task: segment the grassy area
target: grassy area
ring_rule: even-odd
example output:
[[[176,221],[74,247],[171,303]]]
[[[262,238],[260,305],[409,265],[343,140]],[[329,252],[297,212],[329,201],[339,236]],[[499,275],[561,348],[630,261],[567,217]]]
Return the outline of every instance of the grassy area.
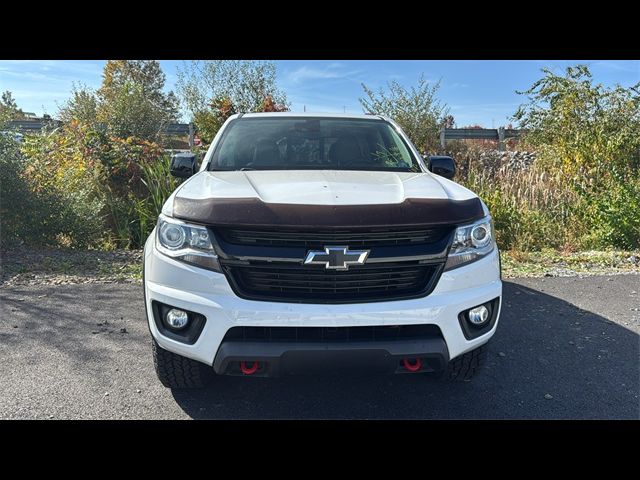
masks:
[[[104,263],[100,265],[99,271],[99,275],[111,277],[114,277],[119,280],[142,280],[142,262],[135,262],[137,263],[114,264]]]
[[[1,251],[0,273],[2,284],[35,283],[43,282],[56,284],[94,282],[133,282],[141,280],[142,250],[116,250],[112,251],[30,248],[22,247]]]
[[[519,277],[562,276],[608,274],[629,273],[633,272],[640,273],[640,251],[623,251],[619,250],[605,251],[590,251],[567,253],[560,252],[553,250],[544,250],[537,252],[501,251],[503,276],[508,278]]]

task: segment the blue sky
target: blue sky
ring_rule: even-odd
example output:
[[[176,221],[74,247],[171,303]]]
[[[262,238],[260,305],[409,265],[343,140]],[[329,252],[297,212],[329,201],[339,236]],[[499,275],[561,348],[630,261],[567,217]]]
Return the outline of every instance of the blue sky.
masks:
[[[640,61],[607,60],[603,61],[591,60],[551,61],[539,60],[513,61],[509,60],[491,61],[481,60],[457,61],[351,61],[287,60],[277,62],[278,83],[286,92],[293,111],[303,111],[304,106],[310,112],[339,112],[358,113],[362,111],[358,99],[363,93],[361,83],[377,89],[393,79],[407,86],[415,84],[421,73],[430,81],[442,81],[438,98],[449,106],[458,127],[475,124],[488,128],[509,124],[511,116],[523,99],[516,91],[525,89],[541,76],[540,69],[547,66],[560,74],[566,66],[582,63],[589,65],[596,81],[607,85],[620,84],[627,87],[640,80]],[[55,116],[59,106],[68,98],[73,82],[81,82],[96,89],[101,83],[101,74],[105,61],[55,60],[37,61],[0,60],[0,91],[10,90],[22,110],[39,114],[48,113]],[[164,60],[160,62],[167,77],[167,89],[174,88],[177,69],[183,62]]]

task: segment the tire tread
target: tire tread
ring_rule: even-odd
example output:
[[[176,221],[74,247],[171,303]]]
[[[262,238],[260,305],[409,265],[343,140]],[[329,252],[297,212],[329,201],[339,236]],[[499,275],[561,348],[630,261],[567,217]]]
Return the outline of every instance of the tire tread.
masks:
[[[484,363],[486,361],[487,351],[487,344],[485,344],[450,361],[446,374],[446,379],[452,381],[470,381]]]
[[[202,363],[168,351],[159,346],[155,340],[152,340],[152,348],[155,371],[160,381],[165,387],[174,389],[201,388],[205,386],[210,381],[212,374],[210,368]]]

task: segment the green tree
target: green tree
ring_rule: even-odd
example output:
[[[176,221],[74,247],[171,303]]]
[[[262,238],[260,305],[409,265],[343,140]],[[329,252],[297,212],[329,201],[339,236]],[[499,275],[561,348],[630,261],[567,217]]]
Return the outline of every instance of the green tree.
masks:
[[[1,94],[0,100],[0,124],[3,123],[14,120],[19,120],[25,118],[23,111],[18,107],[14,98],[10,91],[6,91]]]
[[[189,111],[201,137],[207,142],[211,141],[222,124],[231,114],[238,112],[274,111],[289,110],[285,93],[277,87],[275,62],[265,61],[216,60],[210,61],[195,61],[185,62],[183,68],[178,69],[177,91],[185,107]]]
[[[148,60],[109,60],[105,66],[103,74],[103,82],[97,93],[98,100],[96,113],[98,121],[107,125],[111,134],[117,137],[124,138],[131,136],[149,140],[156,140],[167,123],[174,121],[178,116],[178,102],[173,92],[165,93],[164,89],[166,78],[158,61]]]
[[[362,83],[366,97],[359,99],[365,113],[385,115],[393,119],[399,124],[419,150],[423,152],[437,152],[439,147],[439,133],[445,122],[451,120],[447,118],[449,111],[448,107],[435,98],[441,82],[430,83],[421,75],[416,86],[406,88],[394,80],[387,84],[387,90],[380,88],[377,93]]]
[[[71,96],[63,106],[59,108],[58,116],[63,122],[68,123],[74,120],[85,125],[95,125],[97,121],[98,100],[94,91],[81,84],[78,85],[74,84],[72,88]]]

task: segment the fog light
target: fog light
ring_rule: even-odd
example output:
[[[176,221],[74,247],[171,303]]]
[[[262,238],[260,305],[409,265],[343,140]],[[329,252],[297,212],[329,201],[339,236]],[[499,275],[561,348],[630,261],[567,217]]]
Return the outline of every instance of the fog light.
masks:
[[[173,308],[167,313],[166,318],[167,324],[171,327],[177,329],[182,329],[187,325],[188,321],[188,316],[187,312],[177,309]]]
[[[484,324],[488,321],[489,317],[489,312],[487,308],[483,305],[471,309],[468,313],[468,319],[473,325],[480,326]]]

